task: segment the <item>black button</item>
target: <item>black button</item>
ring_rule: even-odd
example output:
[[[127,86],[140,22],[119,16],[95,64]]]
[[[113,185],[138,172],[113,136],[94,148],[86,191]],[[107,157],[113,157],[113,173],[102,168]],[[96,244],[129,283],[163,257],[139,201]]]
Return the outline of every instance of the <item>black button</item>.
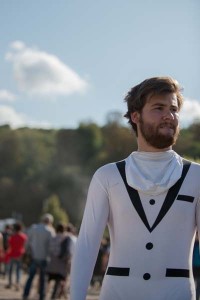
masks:
[[[153,248],[153,244],[150,242],[146,244],[146,249],[151,250]]]
[[[153,199],[152,199],[148,202],[152,205],[156,204],[155,203],[155,200]]]
[[[143,276],[144,280],[149,280],[151,277],[152,276],[148,273],[145,273]]]

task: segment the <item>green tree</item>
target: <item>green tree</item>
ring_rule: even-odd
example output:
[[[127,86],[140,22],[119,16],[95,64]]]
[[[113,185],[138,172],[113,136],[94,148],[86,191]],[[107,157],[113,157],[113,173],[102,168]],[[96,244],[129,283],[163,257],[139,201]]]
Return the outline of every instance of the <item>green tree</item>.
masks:
[[[77,130],[78,136],[78,142],[77,146],[78,150],[78,156],[80,159],[81,164],[86,167],[95,159],[99,153],[100,150],[102,146],[103,141],[102,132],[101,130],[96,124],[92,123],[81,123],[78,128]]]
[[[112,122],[114,123],[109,123],[102,128],[103,135],[104,139],[101,155],[99,162],[100,165],[109,162],[117,161],[123,159],[131,153],[132,151],[137,149],[136,139],[134,134],[131,131],[129,127],[122,126],[117,123],[118,122]]]
[[[0,126],[0,172],[0,176],[14,176],[16,175],[16,171],[20,162],[19,143],[19,142],[16,131],[9,128],[11,127],[8,126]]]
[[[60,201],[57,195],[55,194],[53,194],[45,200],[43,208],[43,213],[49,213],[53,215],[54,219],[54,224],[59,224],[57,223],[61,222],[65,224],[66,224],[69,222],[69,218],[67,213],[63,209],[60,204]]]
[[[56,147],[55,151],[54,162],[57,166],[61,167],[64,165],[72,166],[79,165],[79,158],[77,152],[77,145],[78,141],[77,130],[69,129],[61,129],[59,130],[58,130],[55,137]]]
[[[49,166],[49,162],[51,161],[54,154],[55,148],[54,135],[54,131],[41,130],[35,129],[22,128],[17,131],[18,138],[20,142],[20,153],[21,161],[20,165],[18,169],[18,175],[26,181],[40,181],[44,179],[46,170]]]

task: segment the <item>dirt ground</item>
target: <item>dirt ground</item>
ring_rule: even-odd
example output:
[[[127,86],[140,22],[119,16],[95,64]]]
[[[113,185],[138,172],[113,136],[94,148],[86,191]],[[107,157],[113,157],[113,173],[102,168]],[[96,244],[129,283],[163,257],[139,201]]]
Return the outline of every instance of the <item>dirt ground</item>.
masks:
[[[7,279],[0,275],[0,300],[17,300],[22,299],[23,290],[24,284],[27,278],[27,274],[23,274],[22,276],[22,280],[20,290],[16,290],[16,288],[13,284],[13,287],[10,289],[5,288],[7,284]],[[37,289],[37,275],[36,278],[34,280],[29,299],[32,300],[38,300]],[[93,290],[89,290],[87,300],[98,300],[99,290],[98,288],[97,288]],[[51,286],[50,284],[46,298],[46,300],[49,300],[50,298]],[[59,300],[69,300],[69,294],[66,295],[68,296],[60,298]],[[14,277],[13,277],[14,279],[16,278]]]

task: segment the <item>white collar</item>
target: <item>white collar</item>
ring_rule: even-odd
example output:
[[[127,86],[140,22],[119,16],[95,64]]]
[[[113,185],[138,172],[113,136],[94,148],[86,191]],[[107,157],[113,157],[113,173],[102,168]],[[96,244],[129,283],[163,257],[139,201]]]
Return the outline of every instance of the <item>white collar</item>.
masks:
[[[176,152],[172,150],[161,152],[141,152],[137,151],[130,154],[126,160],[126,176],[128,184],[132,187],[139,191],[152,195],[158,195],[168,190],[172,186],[174,185],[177,180],[181,177],[183,165],[182,159]]]

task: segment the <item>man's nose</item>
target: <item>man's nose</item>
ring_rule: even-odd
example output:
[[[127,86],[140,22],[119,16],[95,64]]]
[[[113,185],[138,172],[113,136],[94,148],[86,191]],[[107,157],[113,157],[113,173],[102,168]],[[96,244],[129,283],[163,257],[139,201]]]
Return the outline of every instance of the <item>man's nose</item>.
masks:
[[[163,116],[163,119],[174,119],[175,117],[174,118],[174,113],[173,112],[169,110],[170,111],[166,111]]]

